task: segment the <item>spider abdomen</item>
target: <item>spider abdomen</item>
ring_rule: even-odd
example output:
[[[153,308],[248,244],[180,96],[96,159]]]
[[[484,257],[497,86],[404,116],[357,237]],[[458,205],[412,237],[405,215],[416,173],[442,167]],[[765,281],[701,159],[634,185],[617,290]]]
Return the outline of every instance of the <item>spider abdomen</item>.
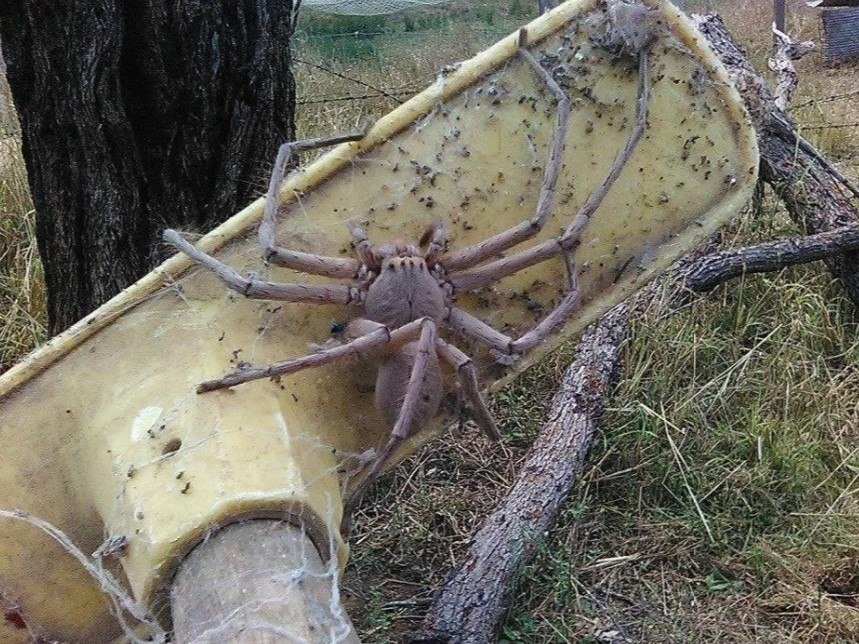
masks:
[[[439,322],[444,310],[444,294],[436,279],[430,274],[422,257],[409,256],[385,258],[381,273],[368,288],[364,306],[365,316],[369,319],[386,325],[392,329],[423,317],[428,317]]]
[[[402,408],[413,367],[418,351],[418,343],[414,342],[403,346],[401,350],[384,357],[379,364],[376,383],[376,405],[389,427],[394,426]],[[433,351],[429,356],[425,377],[421,384],[418,402],[410,426],[410,430],[425,426],[433,419],[437,412],[442,394],[442,376],[440,364],[436,355]]]

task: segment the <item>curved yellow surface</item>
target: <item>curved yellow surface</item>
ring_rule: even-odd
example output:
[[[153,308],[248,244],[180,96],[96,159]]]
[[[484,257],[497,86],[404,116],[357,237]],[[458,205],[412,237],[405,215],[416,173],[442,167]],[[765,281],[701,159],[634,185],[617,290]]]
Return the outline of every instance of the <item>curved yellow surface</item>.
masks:
[[[354,467],[354,456],[384,440],[386,431],[373,407],[373,361],[349,361],[283,378],[245,385],[231,391],[196,395],[195,384],[225,372],[238,361],[263,364],[308,352],[310,344],[328,341],[330,326],[356,313],[345,308],[246,300],[180,255],[171,259],[0,378],[0,508],[28,510],[61,528],[87,553],[111,535],[129,539],[121,567],[137,598],[157,610],[165,603],[164,591],[181,557],[213,526],[248,516],[277,516],[306,523],[322,552],[334,551],[345,564],[346,548],[335,529],[341,514],[340,471]],[[441,74],[435,84],[375,124],[363,142],[340,146],[287,180],[279,236],[291,248],[340,256],[352,254],[344,221],[359,218],[374,242],[416,238],[434,216],[446,220],[452,250],[473,243],[533,215],[554,118],[551,96],[517,53],[515,33],[469,61]],[[754,184],[758,154],[748,119],[722,68],[685,18],[668,3],[651,2],[659,17],[651,67],[652,96],[648,128],[636,152],[586,231],[576,256],[585,307],[563,332],[508,370],[492,363],[485,351],[457,343],[477,357],[484,385],[491,389],[630,294],[743,207]],[[541,60],[556,56],[566,65],[572,114],[555,210],[538,240],[557,235],[602,178],[625,141],[633,120],[636,82],[634,59],[609,54],[593,41],[607,17],[595,0],[572,0],[528,25],[530,49]],[[107,641],[117,628],[96,585],[54,543],[29,526],[4,524],[0,536],[0,601],[17,608],[37,634],[72,641]],[[564,282],[562,262],[549,260],[458,303],[510,334],[521,333],[559,300]],[[199,241],[199,246],[243,272],[258,271],[273,281],[327,281],[261,265],[253,233],[263,210],[259,200]],[[435,435],[455,411],[455,396],[448,396],[441,417],[401,451],[400,457]],[[0,639],[12,642],[20,634],[8,620],[0,629]]]

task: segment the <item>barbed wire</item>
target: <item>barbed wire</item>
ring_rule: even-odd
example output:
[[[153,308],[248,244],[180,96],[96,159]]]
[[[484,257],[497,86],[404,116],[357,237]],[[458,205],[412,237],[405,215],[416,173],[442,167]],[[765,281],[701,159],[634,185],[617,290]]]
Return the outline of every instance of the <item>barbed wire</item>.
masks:
[[[859,90],[855,90],[848,92],[809,100],[796,105],[792,109],[794,110],[820,103],[824,103],[833,102],[856,96],[859,96]]]
[[[333,102],[340,102],[362,100],[368,100],[376,98],[393,96],[397,98],[398,102],[402,103],[398,98],[409,97],[421,91],[424,87],[419,87],[397,90],[387,90],[385,95],[377,93],[373,94],[350,95],[338,96],[331,96],[327,97],[323,96],[299,97],[296,101],[296,105],[308,105]]]
[[[362,80],[337,71],[327,66],[295,57],[292,58],[294,62],[306,65],[330,74],[341,79],[349,81],[375,91],[380,95],[391,99],[400,104],[403,102],[396,96],[388,92],[384,89]]]
[[[351,94],[315,95],[301,96],[296,99],[296,105],[301,106],[328,103],[369,100],[383,98],[402,104],[404,99],[412,96],[422,90],[434,80],[432,76],[419,80],[425,80],[425,84],[408,84],[395,87],[381,87],[345,73],[323,63],[296,56],[293,61],[319,70],[346,81],[372,90],[373,93]],[[377,39],[417,39],[426,36],[437,37],[446,30],[455,31],[453,24],[440,27],[406,31],[386,31],[382,30],[341,32],[316,34],[298,30],[295,37],[305,48],[310,46],[309,41],[330,40],[334,41],[347,38],[372,40]],[[487,36],[497,36],[507,34],[512,28],[508,25],[499,25],[491,27],[482,27],[469,26],[470,32],[478,31]],[[312,53],[306,50],[302,53]]]
[[[805,125],[801,126],[801,130],[820,130],[831,129],[852,128],[859,127],[859,122],[855,122],[851,123],[846,123],[824,124],[817,124]]]
[[[334,40],[344,38],[404,38],[421,37],[425,35],[437,36],[447,30],[455,32],[457,25],[452,23],[428,29],[406,30],[399,31],[395,30],[355,31],[328,33],[314,33],[297,29],[295,36],[295,40]],[[504,35],[513,31],[518,23],[512,22],[508,24],[501,24],[494,26],[468,25],[468,32],[479,32],[483,35]]]

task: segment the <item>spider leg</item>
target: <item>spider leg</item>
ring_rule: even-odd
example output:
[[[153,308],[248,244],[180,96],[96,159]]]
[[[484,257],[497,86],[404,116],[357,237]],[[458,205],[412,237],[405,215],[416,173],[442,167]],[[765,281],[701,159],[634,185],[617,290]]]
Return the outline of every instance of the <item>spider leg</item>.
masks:
[[[590,194],[586,202],[559,240],[562,246],[568,247],[569,244],[577,242],[582,232],[593,214],[599,207],[611,187],[628,161],[640,140],[646,127],[649,98],[649,53],[645,47],[638,53],[638,83],[636,105],[635,124],[624,146],[616,158],[609,172],[600,185]]]
[[[542,181],[535,216],[516,226],[471,246],[467,247],[443,257],[438,261],[449,271],[460,270],[471,267],[524,241],[540,232],[554,205],[554,196],[557,179],[560,171],[568,126],[570,107],[569,98],[561,87],[524,46],[520,46],[519,53],[535,71],[555,96],[557,100],[556,115],[549,158]],[[520,43],[523,38],[520,34]]]
[[[324,256],[285,249],[276,245],[275,237],[277,222],[277,211],[280,199],[280,189],[288,162],[293,155],[299,151],[316,149],[346,142],[359,140],[365,136],[372,122],[368,121],[360,131],[341,135],[284,143],[279,148],[267,191],[263,217],[258,230],[258,241],[263,250],[265,260],[280,266],[311,274],[337,278],[355,278],[360,268],[360,262],[354,259]]]
[[[472,411],[475,421],[483,432],[491,439],[495,441],[500,440],[501,436],[493,419],[479,391],[475,368],[471,358],[455,346],[439,338],[436,342],[436,347],[438,355],[456,370],[463,392],[472,406]]]
[[[231,289],[249,298],[282,300],[289,302],[303,302],[323,304],[348,304],[357,298],[356,290],[346,285],[324,285],[281,283],[267,282],[242,276],[233,269],[207,254],[201,251],[185,240],[175,230],[167,229],[163,233],[163,238],[197,262],[213,272]]]
[[[564,254],[565,250],[554,238],[536,245],[524,251],[466,271],[456,272],[449,275],[446,281],[453,287],[453,292],[467,292],[477,290],[491,283],[518,272],[528,267],[542,262],[555,256]]]
[[[569,226],[560,237],[540,243],[518,254],[489,263],[470,270],[450,273],[447,282],[452,285],[454,291],[473,291],[557,255],[564,255],[574,249],[584,229],[593,213],[598,209],[637,145],[646,127],[647,110],[649,99],[648,70],[648,55],[645,49],[639,53],[639,72],[635,124],[624,146],[615,159],[607,175],[600,184],[588,197],[586,201]]]
[[[362,227],[354,220],[347,221],[347,223],[355,248],[361,258],[363,265],[373,272],[378,273],[380,269],[380,265],[378,260],[374,254],[372,245],[369,241],[366,233]]]
[[[568,275],[571,285],[569,292],[556,307],[533,328],[520,337],[515,339],[495,329],[487,323],[459,308],[451,307],[448,311],[447,322],[455,331],[466,338],[484,343],[496,351],[501,357],[513,359],[540,344],[573,315],[580,305],[579,291],[575,279],[575,274],[571,263],[567,263]]]
[[[361,354],[384,347],[394,348],[414,340],[421,332],[422,328],[426,323],[426,317],[399,327],[392,331],[383,325],[373,324],[366,327],[374,329],[345,344],[323,351],[279,362],[260,368],[237,369],[222,378],[201,383],[197,389],[197,393],[204,393],[210,391],[227,388],[255,380],[290,374],[306,369],[318,367],[342,358]]]
[[[341,527],[341,531],[347,532],[352,513],[366,492],[378,477],[382,468],[396,449],[413,431],[413,422],[421,394],[430,356],[435,351],[437,332],[435,321],[426,318],[416,321],[420,326],[420,337],[418,341],[418,352],[412,368],[403,404],[389,438],[385,445],[378,453],[365,477],[345,502]]]

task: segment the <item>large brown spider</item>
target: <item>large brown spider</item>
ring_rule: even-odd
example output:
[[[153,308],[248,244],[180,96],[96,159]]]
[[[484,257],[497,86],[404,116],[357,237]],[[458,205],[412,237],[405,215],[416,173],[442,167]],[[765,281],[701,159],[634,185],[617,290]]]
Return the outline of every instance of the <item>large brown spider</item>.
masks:
[[[518,52],[545,82],[558,102],[549,159],[543,176],[535,216],[472,246],[445,253],[445,232],[440,220],[432,223],[417,244],[400,241],[374,247],[358,223],[348,224],[358,258],[326,257],[277,247],[275,237],[279,192],[287,162],[295,151],[361,138],[360,134],[281,145],[271,178],[258,237],[267,262],[309,274],[351,280],[350,284],[329,285],[273,283],[247,278],[188,243],[173,230],[165,230],[164,239],[213,272],[231,289],[247,297],[317,304],[357,304],[364,314],[348,323],[346,344],[260,368],[238,369],[217,380],[201,383],[198,393],[235,386],[253,380],[288,374],[373,350],[382,356],[376,383],[376,405],[392,430],[388,442],[378,451],[365,477],[344,504],[344,524],[397,446],[436,414],[442,395],[441,360],[456,369],[463,393],[470,403],[476,423],[492,440],[501,437],[480,394],[474,364],[468,355],[438,336],[438,327],[447,326],[459,336],[488,345],[499,360],[510,361],[538,345],[569,318],[580,304],[573,258],[581,233],[629,158],[645,129],[648,98],[648,55],[646,46],[638,52],[638,88],[635,125],[605,179],[591,194],[563,234],[505,258],[490,260],[539,233],[551,212],[569,118],[569,99],[561,88],[523,45]],[[533,328],[517,339],[507,336],[452,303],[455,294],[475,291],[526,268],[560,255],[567,265],[568,291],[559,304]]]

